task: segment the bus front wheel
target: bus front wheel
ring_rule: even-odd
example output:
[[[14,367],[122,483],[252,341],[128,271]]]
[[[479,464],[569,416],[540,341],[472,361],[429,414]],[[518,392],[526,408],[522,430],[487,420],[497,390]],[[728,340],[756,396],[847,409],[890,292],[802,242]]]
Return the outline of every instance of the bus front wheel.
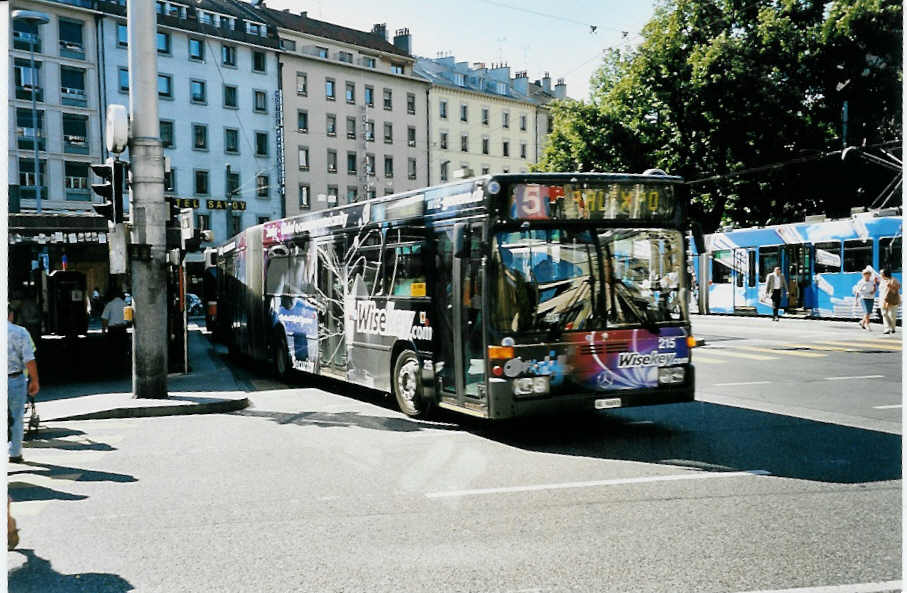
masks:
[[[401,411],[411,417],[421,418],[426,416],[430,410],[430,404],[424,399],[422,386],[420,365],[417,355],[411,350],[404,350],[397,357],[394,367],[392,388],[398,405]]]
[[[273,363],[274,373],[278,379],[286,379],[289,375],[291,367],[289,359],[286,337],[279,335],[274,338],[273,355]]]

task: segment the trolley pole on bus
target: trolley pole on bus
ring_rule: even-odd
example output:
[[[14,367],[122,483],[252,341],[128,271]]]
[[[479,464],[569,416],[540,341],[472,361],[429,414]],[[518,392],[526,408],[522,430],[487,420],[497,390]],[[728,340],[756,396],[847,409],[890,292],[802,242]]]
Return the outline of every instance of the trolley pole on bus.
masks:
[[[167,362],[167,323],[166,224],[169,212],[163,195],[164,161],[159,132],[157,78],[156,18],[155,3],[143,1],[127,3],[130,114],[131,130],[129,143],[132,177],[132,226],[131,265],[134,302],[133,365],[133,396],[139,398],[167,398]]]

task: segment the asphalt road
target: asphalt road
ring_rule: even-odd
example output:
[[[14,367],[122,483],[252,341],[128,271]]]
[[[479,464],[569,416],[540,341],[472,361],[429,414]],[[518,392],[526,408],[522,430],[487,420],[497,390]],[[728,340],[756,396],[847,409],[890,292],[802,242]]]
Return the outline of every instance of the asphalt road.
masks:
[[[900,405],[900,339],[870,348],[869,337],[847,324],[785,320],[777,325],[762,319],[696,318],[694,329],[709,345],[695,352],[700,402],[493,425],[448,415],[431,422],[410,421],[376,393],[334,383],[284,385],[253,375],[252,409],[226,415],[58,423],[25,449],[28,466],[10,466],[10,489],[22,531],[21,549],[8,553],[9,591],[212,591],[739,592],[798,591],[816,593],[900,591],[902,546],[900,408],[880,407]],[[845,342],[847,350],[789,349],[793,343],[834,346],[827,341]],[[825,354],[813,357],[795,356],[782,351]]]

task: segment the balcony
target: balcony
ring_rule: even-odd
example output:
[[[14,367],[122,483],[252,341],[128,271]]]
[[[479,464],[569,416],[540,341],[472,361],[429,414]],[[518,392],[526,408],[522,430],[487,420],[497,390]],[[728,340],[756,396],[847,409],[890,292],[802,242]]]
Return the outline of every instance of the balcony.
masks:
[[[82,43],[62,40],[59,41],[60,49],[60,56],[74,59],[85,60],[85,55],[84,48]]]
[[[42,151],[46,150],[46,139],[43,134],[39,133],[36,138],[33,128],[17,128],[17,148],[24,150],[34,150],[35,146],[35,142],[37,139],[38,150]]]
[[[34,50],[37,54],[41,52],[41,41],[40,36],[34,33],[30,33],[21,31],[13,31],[13,45],[14,49],[29,51],[32,49],[32,44],[34,44]]]
[[[15,94],[16,99],[28,100],[31,101],[33,91],[35,96],[35,100],[39,102],[43,102],[43,88],[39,87],[33,87],[27,84],[25,85],[16,85]]]
[[[20,185],[19,188],[19,196],[20,200],[35,200],[39,191],[42,200],[47,200],[48,195],[46,186]]]
[[[83,135],[70,135],[64,134],[63,138],[64,140],[64,153],[81,154],[89,154],[89,147],[87,141],[87,137]]]
[[[61,102],[63,105],[84,107],[87,106],[87,95],[84,89],[65,87],[61,87],[60,91],[61,93]]]

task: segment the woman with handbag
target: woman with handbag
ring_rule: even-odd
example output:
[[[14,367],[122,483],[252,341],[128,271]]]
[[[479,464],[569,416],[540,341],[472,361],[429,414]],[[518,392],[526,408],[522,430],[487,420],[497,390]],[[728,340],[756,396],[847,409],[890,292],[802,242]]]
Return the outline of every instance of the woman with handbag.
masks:
[[[879,273],[881,274],[880,293],[879,301],[885,329],[884,334],[895,334],[897,319],[898,308],[901,302],[900,291],[900,284],[897,279],[892,277],[889,269],[884,269]]]

